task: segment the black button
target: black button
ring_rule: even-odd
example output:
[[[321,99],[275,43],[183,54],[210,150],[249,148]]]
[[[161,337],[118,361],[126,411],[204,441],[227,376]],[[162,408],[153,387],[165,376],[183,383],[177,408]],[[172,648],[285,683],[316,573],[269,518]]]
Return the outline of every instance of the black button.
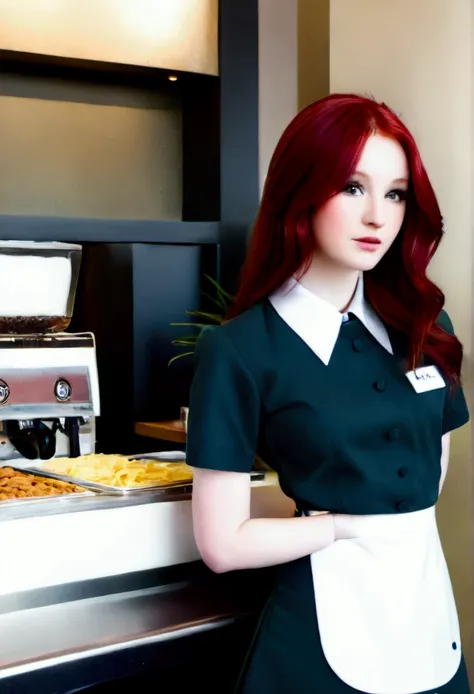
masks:
[[[387,433],[387,437],[389,441],[393,442],[397,441],[400,437],[400,430],[397,428],[393,428]]]
[[[377,391],[382,392],[386,389],[386,383],[384,379],[379,379],[374,383],[374,387]]]
[[[408,512],[411,510],[411,506],[407,501],[403,500],[397,503],[397,510],[400,512]]]
[[[362,352],[363,350],[363,343],[361,339],[357,338],[355,338],[352,343],[353,349],[354,351],[358,352]]]
[[[455,642],[452,643],[452,648],[453,650],[457,650],[457,643]]]
[[[402,478],[406,477],[408,474],[408,468],[404,466],[398,470],[398,475]]]

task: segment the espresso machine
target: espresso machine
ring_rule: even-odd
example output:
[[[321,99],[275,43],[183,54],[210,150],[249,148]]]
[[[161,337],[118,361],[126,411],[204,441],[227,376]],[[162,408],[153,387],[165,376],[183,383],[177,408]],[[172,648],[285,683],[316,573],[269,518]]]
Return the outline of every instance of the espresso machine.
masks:
[[[95,452],[95,419],[100,413],[100,403],[95,339],[92,333],[65,333],[72,316],[82,253],[81,245],[47,242],[0,241],[0,465],[6,461],[20,462],[48,460],[57,456],[75,457]]]

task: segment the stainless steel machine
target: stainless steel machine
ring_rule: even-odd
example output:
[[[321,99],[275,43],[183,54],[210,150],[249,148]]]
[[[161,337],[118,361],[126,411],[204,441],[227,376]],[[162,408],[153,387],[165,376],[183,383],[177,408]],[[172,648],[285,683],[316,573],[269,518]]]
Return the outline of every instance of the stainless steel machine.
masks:
[[[100,403],[95,340],[92,333],[70,334],[64,331],[71,321],[81,258],[81,247],[73,244],[54,243],[12,242],[0,242],[0,461],[23,458],[29,460],[47,460],[57,456],[76,456],[95,452],[95,419],[100,413]]]

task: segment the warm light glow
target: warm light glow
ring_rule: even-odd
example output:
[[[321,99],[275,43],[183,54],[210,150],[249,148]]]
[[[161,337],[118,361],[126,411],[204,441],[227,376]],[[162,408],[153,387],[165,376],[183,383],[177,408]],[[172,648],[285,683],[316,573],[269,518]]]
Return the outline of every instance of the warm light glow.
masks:
[[[42,54],[132,64],[211,74],[218,74],[218,0],[0,0],[0,48]]]
[[[172,82],[176,82],[178,79],[179,78],[175,75],[170,75],[169,77],[168,75],[168,80]]]

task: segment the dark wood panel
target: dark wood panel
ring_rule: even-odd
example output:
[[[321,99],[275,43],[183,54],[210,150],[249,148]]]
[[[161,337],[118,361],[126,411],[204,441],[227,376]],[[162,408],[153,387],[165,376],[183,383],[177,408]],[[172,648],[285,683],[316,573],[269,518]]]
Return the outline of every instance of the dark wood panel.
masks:
[[[183,93],[182,104],[183,184],[182,218],[186,221],[215,220],[220,219],[220,121],[219,80],[214,78],[189,85],[188,89]]]
[[[231,292],[235,292],[241,265],[245,255],[248,236],[258,208],[259,200],[258,98],[258,0],[223,0],[220,4],[220,47],[221,111],[220,116],[221,140],[221,278],[223,283]]]
[[[133,394],[134,390],[133,371],[134,330],[133,317],[133,244],[98,244],[84,247],[74,313],[70,328],[72,332],[89,331],[95,333],[101,407],[101,416],[96,419],[97,435],[97,451],[124,453],[132,440],[131,428],[133,420]],[[116,446],[111,442],[116,431]]]
[[[180,89],[190,81],[206,79],[210,76],[191,72],[126,64],[38,54],[0,49],[0,68],[1,72],[27,76],[50,78],[60,78],[68,81],[75,80],[108,84],[115,84],[137,88],[159,88]],[[178,81],[171,87],[167,77],[171,74],[178,76]]]
[[[123,220],[49,217],[29,217],[10,215],[0,215],[0,239],[47,241],[114,243],[196,244],[216,244],[219,238],[219,222],[192,222],[148,220]]]
[[[125,81],[122,83],[114,81],[91,79],[89,73],[78,73],[77,75],[61,76],[57,74],[32,74],[14,71],[14,66],[10,66],[8,73],[4,68],[0,69],[0,95],[10,97],[39,99],[51,101],[60,101],[98,105],[116,106],[136,108],[160,108],[170,105],[180,109],[182,91],[186,89],[181,82],[171,82],[166,79],[157,79],[155,84],[151,85]]]
[[[181,352],[171,341],[188,331],[174,327],[170,323],[187,321],[186,311],[200,307],[204,272],[216,276],[216,247],[196,245],[119,244],[118,243],[86,245],[83,250],[83,259],[71,331],[91,330],[96,337],[101,405],[101,414],[97,422],[97,450],[104,452],[135,453],[143,448],[143,438],[137,439],[134,432],[134,421],[155,421],[178,418],[180,406],[188,405],[188,396],[194,361],[189,357],[178,360],[168,367],[169,360]]]

